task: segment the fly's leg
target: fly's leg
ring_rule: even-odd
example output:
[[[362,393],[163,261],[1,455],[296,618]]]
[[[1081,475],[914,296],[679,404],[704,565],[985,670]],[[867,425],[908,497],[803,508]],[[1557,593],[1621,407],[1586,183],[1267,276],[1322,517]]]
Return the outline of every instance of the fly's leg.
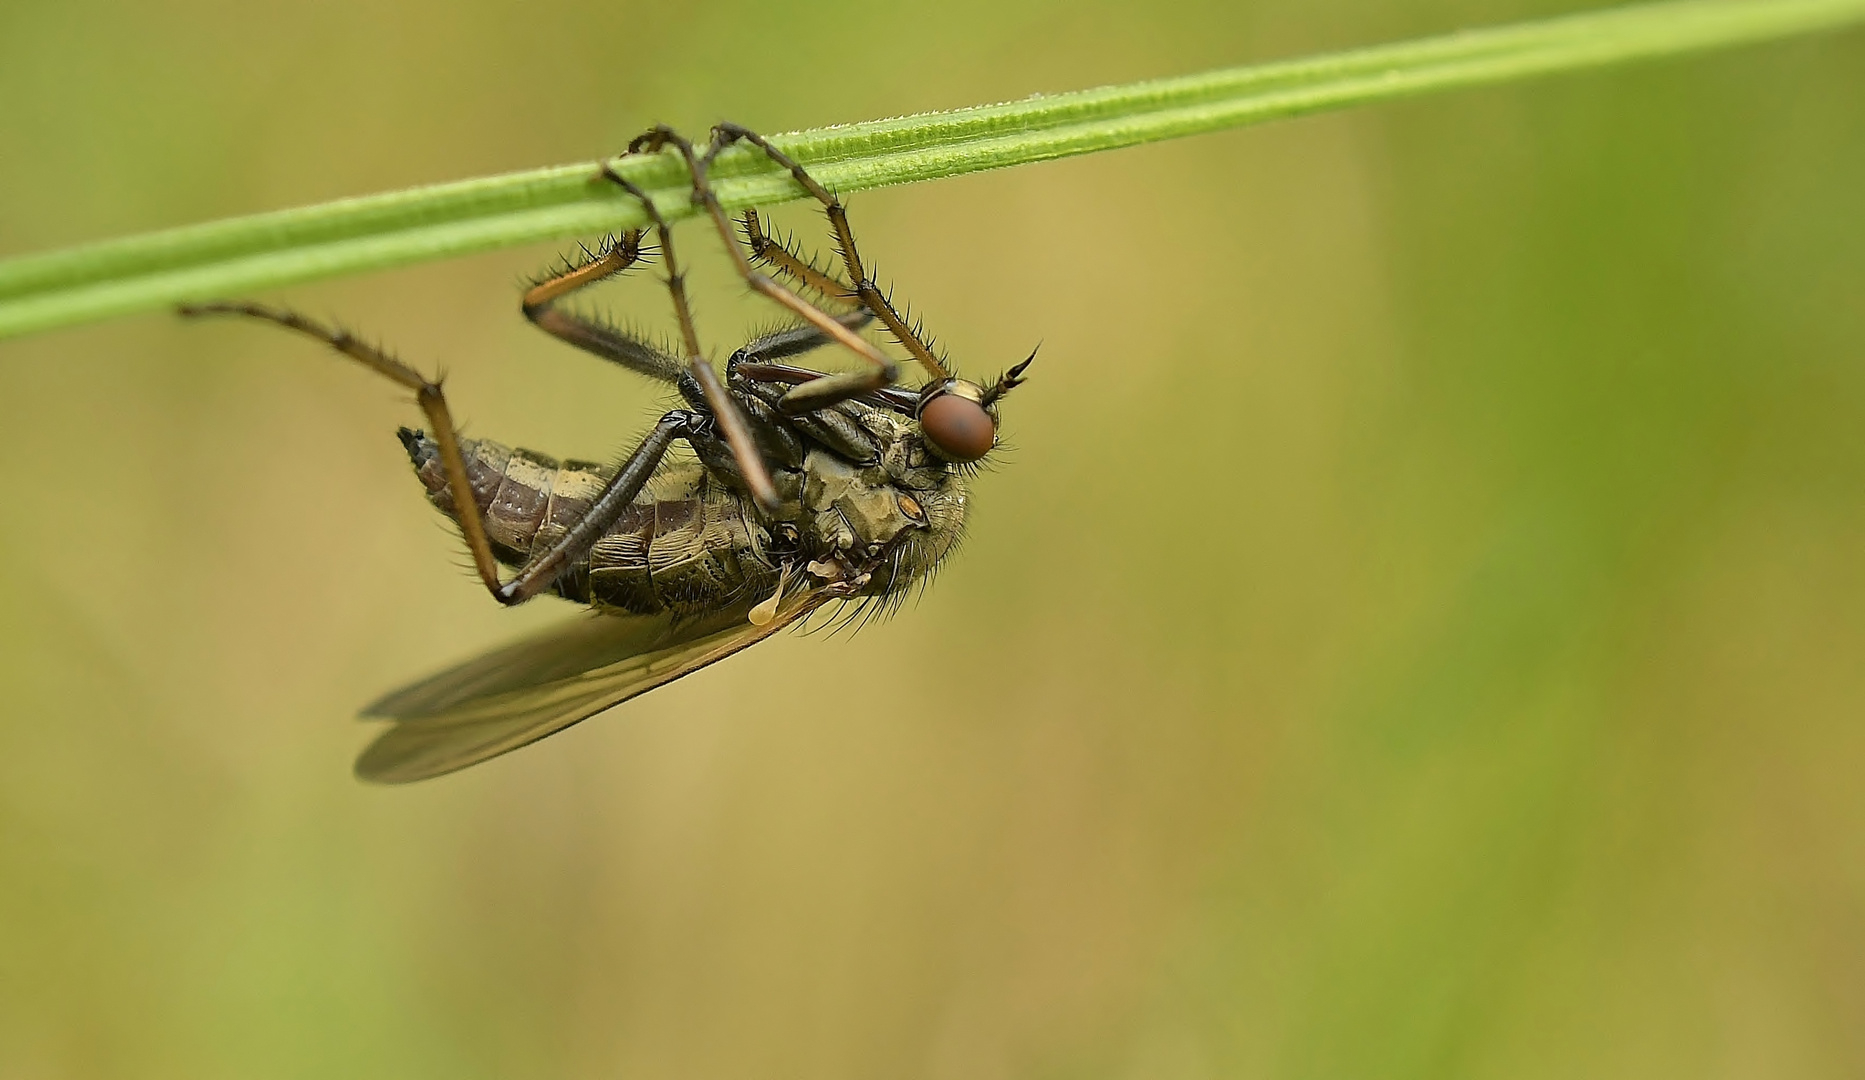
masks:
[[[812,324],[804,324],[782,328],[760,335],[733,352],[727,363],[728,376],[736,372],[740,365],[757,365],[807,353],[831,343],[831,339]],[[857,330],[872,320],[872,316],[864,309],[856,309],[836,316],[837,320],[852,330]]]
[[[251,302],[217,302],[181,306],[179,312],[186,316],[233,314],[263,320],[322,341],[414,393],[434,432],[434,437],[455,506],[464,509],[478,506],[465,466],[454,425],[440,382],[428,380],[414,369],[377,348],[365,344],[346,331],[325,326],[289,310],[278,309]],[[479,577],[494,597],[504,603],[516,603],[501,583],[498,565],[478,513],[461,512],[459,523]]]
[[[718,375],[702,354],[677,258],[670,228],[651,199],[639,187],[613,170],[605,160],[601,166],[601,176],[629,193],[640,202],[656,228],[668,273],[667,282],[687,356],[687,373],[694,380],[714,417],[754,500],[767,512],[775,511],[781,503],[768,468],[760,454],[754,436]],[[636,146],[631,144],[629,152],[636,152]]]
[[[768,266],[776,273],[815,293],[838,304],[852,306],[872,317],[861,304],[854,288],[818,266],[813,256],[806,256],[789,242],[778,240],[764,231],[757,209],[747,209],[740,214],[739,225],[742,239],[753,264]]]
[[[828,376],[790,393],[784,400],[784,411],[796,414],[810,411],[893,384],[898,378],[898,365],[875,346],[826,311],[755,267],[733,234],[732,227],[705,175],[712,155],[722,148],[718,140],[704,158],[696,155],[690,142],[663,124],[636,139],[629,147],[631,152],[657,152],[670,144],[681,153],[693,177],[693,198],[711,218],[747,286],[793,312],[869,363],[866,371]]]
[[[550,548],[535,554],[509,583],[500,582],[498,565],[483,526],[450,413],[441,386],[385,352],[361,342],[344,330],[329,328],[296,313],[251,302],[218,302],[183,306],[179,313],[188,316],[235,314],[263,320],[316,338],[412,391],[430,422],[458,521],[481,580],[495,599],[510,606],[523,602],[549,586],[569,564],[584,556],[637,496],[675,439],[704,440],[712,438],[712,418],[696,412],[676,411],[664,415],[585,511]]]
[[[650,345],[603,323],[554,306],[559,300],[583,288],[626,271],[643,259],[642,230],[628,230],[609,240],[593,254],[585,250],[586,260],[535,282],[522,296],[522,311],[526,318],[540,329],[573,346],[663,382],[678,382],[685,371],[684,365]]]
[[[759,135],[735,124],[725,123],[716,126],[709,158],[734,142],[748,142],[762,150],[772,161],[786,169],[801,186],[821,204],[833,230],[838,251],[849,281],[849,293],[873,314],[899,343],[936,380],[951,378],[950,371],[913,326],[908,323],[866,273],[844,208],[837,197],[813,178],[794,160]],[[747,217],[748,242],[758,251],[761,233],[752,231],[756,217]],[[765,239],[764,249],[784,250]],[[805,273],[805,268],[797,267],[796,273]]]
[[[627,270],[642,258],[641,240],[644,230],[632,229],[612,237],[593,253],[584,248],[585,260],[539,280],[522,296],[523,314],[536,324],[550,310],[555,301],[580,289]]]

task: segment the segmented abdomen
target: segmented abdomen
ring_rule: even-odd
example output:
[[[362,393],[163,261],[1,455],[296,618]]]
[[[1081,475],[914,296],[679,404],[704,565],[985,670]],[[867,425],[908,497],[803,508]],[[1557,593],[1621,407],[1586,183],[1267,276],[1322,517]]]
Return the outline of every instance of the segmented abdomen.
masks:
[[[738,497],[714,484],[699,465],[673,464],[658,469],[644,491],[600,537],[591,552],[558,578],[553,590],[567,598],[594,606],[638,613],[711,611],[733,603],[752,604],[775,587],[776,573],[759,555],[761,535],[748,523]],[[558,459],[486,440],[462,439],[461,447],[482,522],[499,560],[514,568],[562,537],[600,493],[614,470],[595,463]],[[457,516],[435,442],[422,433],[402,429],[401,437],[431,502],[450,517]]]

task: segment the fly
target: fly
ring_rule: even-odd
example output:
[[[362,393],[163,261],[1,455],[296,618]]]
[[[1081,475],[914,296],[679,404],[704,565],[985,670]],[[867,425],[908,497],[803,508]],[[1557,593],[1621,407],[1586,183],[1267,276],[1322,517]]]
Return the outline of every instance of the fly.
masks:
[[[959,540],[966,519],[969,473],[998,445],[998,402],[1017,385],[1034,354],[988,385],[961,379],[867,275],[841,202],[787,155],[742,126],[721,124],[702,153],[670,127],[657,126],[629,144],[629,154],[676,150],[690,169],[693,202],[712,220],[745,283],[794,315],[796,324],[755,338],[729,356],[723,380],[701,352],[669,226],[643,191],[604,163],[600,175],[642,203],[657,235],[685,360],[601,321],[557,306],[566,296],[641,263],[646,229],[625,232],[526,291],[521,310],[534,325],[569,344],[677,389],[686,407],[666,412],[627,457],[614,466],[565,460],[457,434],[442,387],[384,351],[293,312],[246,301],[188,305],[183,315],[243,315],[314,337],[414,393],[429,428],[398,433],[430,502],[459,526],[480,579],[498,602],[512,606],[547,592],[586,605],[593,615],[503,647],[382,697],[362,712],[391,724],[360,754],[355,770],[362,779],[399,784],[449,773],[516,749],[758,643],[839,601],[886,610],[931,574]],[[737,238],[707,178],[716,154],[742,140],[761,150],[818,201],[832,229],[841,275],[767,235],[755,209],[741,214]],[[915,390],[899,386],[900,366],[859,332],[876,321],[927,374]],[[787,362],[828,344],[844,347],[864,361],[859,371],[831,374]],[[665,458],[677,441],[692,448],[691,464]]]

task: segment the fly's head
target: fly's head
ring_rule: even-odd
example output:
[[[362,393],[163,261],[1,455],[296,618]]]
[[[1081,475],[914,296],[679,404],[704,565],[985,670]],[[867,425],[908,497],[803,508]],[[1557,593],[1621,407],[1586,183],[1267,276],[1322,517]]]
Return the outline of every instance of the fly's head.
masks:
[[[944,378],[928,383],[922,390],[915,414],[924,446],[936,458],[951,465],[966,466],[982,460],[997,446],[999,425],[998,402],[1010,391],[1023,382],[1023,373],[1034,360],[1034,350],[1029,358],[1011,368],[988,387],[960,378]]]
[[[871,410],[861,421],[878,451],[873,463],[852,466],[826,455],[811,455],[804,501],[816,514],[817,535],[842,556],[853,574],[868,576],[861,591],[867,595],[892,596],[915,582],[925,581],[962,538],[967,509],[969,475],[998,444],[997,402],[1018,384],[1031,359],[1026,359],[987,387],[955,377],[937,380],[924,389],[912,418],[884,409]]]

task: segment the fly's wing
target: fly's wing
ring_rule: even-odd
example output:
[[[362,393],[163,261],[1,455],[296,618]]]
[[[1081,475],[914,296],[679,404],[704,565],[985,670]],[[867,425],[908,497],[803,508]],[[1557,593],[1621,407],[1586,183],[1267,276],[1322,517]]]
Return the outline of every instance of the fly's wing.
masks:
[[[362,715],[390,719],[394,724],[363,751],[354,767],[359,778],[382,783],[406,783],[455,771],[529,744],[638,695],[725,658],[772,635],[813,612],[832,596],[820,587],[788,597],[768,624],[752,625],[740,609],[676,625],[669,616],[594,616],[514,643],[390,694],[365,708]]]

